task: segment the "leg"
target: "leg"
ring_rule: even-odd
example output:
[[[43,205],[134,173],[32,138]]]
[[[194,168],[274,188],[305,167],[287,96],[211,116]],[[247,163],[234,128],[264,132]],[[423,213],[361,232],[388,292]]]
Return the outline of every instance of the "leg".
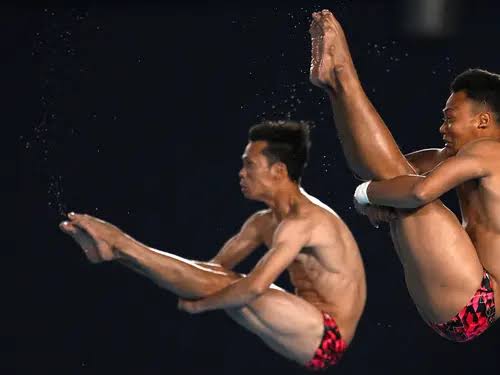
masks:
[[[226,310],[227,314],[235,321],[261,338],[270,348],[288,358],[303,364],[310,360],[319,344],[323,333],[323,318],[321,312],[314,306],[302,299],[285,291],[273,284],[267,292],[243,308]],[[246,276],[237,274],[216,264],[188,260],[171,254],[157,252],[163,258],[157,262],[161,265],[161,270],[157,268],[158,275],[153,278],[161,287],[170,291],[183,298],[203,298]]]
[[[330,12],[324,11],[315,15],[311,26],[312,46],[311,79],[312,83],[323,88],[328,92],[333,108],[335,123],[347,162],[352,170],[363,179],[388,179],[399,175],[413,173],[414,171],[399,149],[390,132],[364,92],[357,76],[344,33],[340,25]]]
[[[323,320],[321,312],[312,305],[300,298],[286,292],[274,284],[267,292],[243,308],[226,310],[229,316],[238,323],[258,336],[272,349],[286,357],[303,364],[311,359],[321,339],[323,328]],[[157,275],[152,277],[161,287],[170,291],[183,298],[202,298],[221,289],[243,277],[216,264],[192,261],[167,253],[158,254],[162,259],[157,261],[157,266],[148,266],[151,276],[151,271]]]
[[[226,310],[227,314],[235,321],[259,337],[272,349],[287,358],[303,364],[311,360],[320,343],[323,333],[323,315],[316,307],[299,297],[277,288],[271,289],[248,305],[240,309]]]
[[[149,278],[161,287],[168,290],[182,298],[191,299],[201,298],[223,288],[242,277],[215,264],[193,261],[145,246],[124,233],[119,229],[111,224],[88,215],[69,214],[70,221],[61,223],[60,228],[63,232],[71,236],[81,247],[89,261],[96,263],[115,260],[140,274]]]
[[[322,338],[323,330],[323,317],[318,309],[304,300],[273,285],[268,291],[243,308],[227,310],[228,315],[238,323],[257,335],[272,349],[288,358],[303,364],[311,359]],[[149,248],[126,236],[120,231],[123,241],[119,241],[120,254],[118,261],[151,279],[161,287],[172,292],[180,297],[193,299],[205,297],[244,277],[222,267],[216,264],[192,261],[174,255]],[[118,228],[94,218],[80,218],[85,229],[72,224],[62,224],[61,229],[66,233],[71,235],[82,248],[89,259],[93,262],[104,259],[113,260],[108,244],[112,232],[117,233]]]
[[[408,290],[425,319],[439,322],[445,321],[456,313],[464,306],[480,285],[482,278],[482,268],[471,240],[454,215],[439,202],[434,202],[418,210],[399,214],[400,218],[391,223],[391,235],[404,269]],[[311,26],[312,46],[311,82],[328,90],[333,106],[336,126],[348,164],[354,172],[364,179],[388,179],[399,175],[414,173],[413,169],[403,156],[391,134],[366,96],[357,77],[342,28],[330,12],[324,11],[315,15]]]

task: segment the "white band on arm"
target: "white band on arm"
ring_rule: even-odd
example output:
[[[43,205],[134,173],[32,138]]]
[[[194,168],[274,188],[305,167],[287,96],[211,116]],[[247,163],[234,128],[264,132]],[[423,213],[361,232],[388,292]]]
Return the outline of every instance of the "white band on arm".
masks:
[[[354,194],[354,198],[358,204],[362,205],[366,205],[371,203],[367,195],[367,189],[369,185],[372,181],[368,181],[359,185],[356,189]]]

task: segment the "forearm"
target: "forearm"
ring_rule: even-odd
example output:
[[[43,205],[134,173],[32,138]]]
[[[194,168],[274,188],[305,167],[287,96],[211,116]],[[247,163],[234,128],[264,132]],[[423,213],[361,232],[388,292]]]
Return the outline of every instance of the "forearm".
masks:
[[[259,246],[261,241],[258,241],[252,238],[252,240],[242,239],[240,235],[236,235],[226,242],[222,249],[218,252],[216,256],[210,260],[210,262],[219,264],[224,268],[228,270],[234,269],[238,264],[249,256],[253,251],[253,250]]]
[[[225,269],[228,270],[233,270],[241,261],[240,259],[236,258],[231,258],[224,256],[220,256],[218,255],[208,261],[211,263],[219,265]]]
[[[370,203],[374,205],[401,208],[416,208],[428,203],[420,197],[418,193],[418,185],[423,181],[424,177],[415,175],[407,175],[405,176],[399,176],[389,180],[377,181],[371,182],[368,186],[367,193]]]
[[[242,307],[248,304],[261,295],[264,292],[253,287],[248,277],[246,277],[237,281],[199,301],[201,308],[206,311],[221,309],[229,309]]]

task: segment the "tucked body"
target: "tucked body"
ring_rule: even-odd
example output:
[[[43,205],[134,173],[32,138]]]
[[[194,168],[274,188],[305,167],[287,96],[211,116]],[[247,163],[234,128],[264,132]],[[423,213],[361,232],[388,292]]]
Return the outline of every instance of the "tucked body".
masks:
[[[440,129],[446,143],[444,149],[425,149],[406,156],[402,154],[390,132],[365,94],[356,72],[342,27],[331,13],[327,10],[314,14],[311,27],[312,45],[311,82],[324,89],[331,100],[336,126],[348,165],[356,175],[367,181],[358,187],[355,194],[358,210],[370,217],[372,222],[389,220],[392,240],[404,270],[407,287],[422,317],[442,336],[455,341],[468,341],[485,331],[495,320],[494,292],[497,288],[498,251],[495,231],[498,226],[498,218],[491,220],[498,210],[496,166],[492,160],[498,160],[498,108],[500,88],[498,75],[478,70],[465,72],[453,82],[450,96],[444,109],[445,120]],[[438,199],[445,191],[458,187],[464,221],[464,226]]]
[[[269,207],[252,215],[237,234],[227,241],[214,258],[207,262],[190,260],[151,248],[133,239],[111,224],[87,215],[69,214],[69,221],[61,223],[61,229],[73,237],[82,248],[88,259],[94,262],[117,261],[150,278],[160,286],[180,296],[179,308],[193,314],[222,308],[235,321],[257,335],[271,348],[284,356],[314,370],[337,364],[353,338],[366,301],[366,290],[364,269],[358,247],[348,228],[333,210],[305,192],[300,186],[301,175],[307,163],[310,144],[308,125],[301,123],[279,121],[262,123],[251,128],[248,143],[242,156],[243,166],[239,174],[241,190],[246,198],[263,202]],[[247,276],[239,274],[232,270],[262,244],[269,249]],[[285,271],[289,271],[296,293],[289,293],[272,283]]]

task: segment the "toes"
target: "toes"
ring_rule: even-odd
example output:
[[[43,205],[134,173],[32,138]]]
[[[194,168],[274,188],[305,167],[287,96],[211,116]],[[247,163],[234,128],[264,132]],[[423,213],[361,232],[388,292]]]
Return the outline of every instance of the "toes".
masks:
[[[90,216],[86,214],[80,214],[73,212],[69,212],[67,216],[73,222],[79,222],[88,220],[88,219]]]
[[[77,227],[81,228],[89,232],[90,231],[92,230],[89,225],[90,220],[90,216],[85,214],[78,214],[74,212],[69,212],[68,217],[70,220],[70,224]]]
[[[68,215],[67,215],[71,223],[77,224],[78,225],[83,219],[84,215],[75,213],[76,212],[69,212]]]
[[[64,232],[68,234],[72,234],[76,233],[77,228],[71,223],[67,221],[64,221],[59,224],[59,228]]]
[[[324,35],[323,26],[321,25],[320,21],[313,20],[311,23],[309,30],[310,33],[313,38],[317,38],[322,36]]]
[[[330,11],[326,9],[324,9],[323,11],[322,9],[321,15],[324,20],[330,20],[334,18],[333,13]]]

